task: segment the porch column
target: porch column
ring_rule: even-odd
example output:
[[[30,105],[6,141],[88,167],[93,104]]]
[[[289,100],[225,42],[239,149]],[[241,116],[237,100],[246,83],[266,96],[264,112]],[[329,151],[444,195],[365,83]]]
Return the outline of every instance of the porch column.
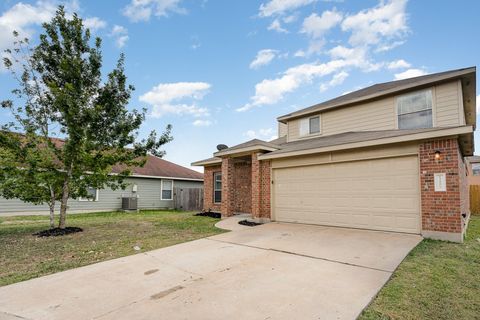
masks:
[[[260,164],[258,158],[258,153],[253,153],[251,157],[251,180],[252,184],[251,189],[251,195],[252,199],[251,201],[252,207],[251,205],[252,210],[251,215],[252,213],[252,218],[260,218],[260,210],[261,190],[260,183],[261,179]]]
[[[226,157],[222,159],[222,196],[221,211],[222,217],[232,216],[234,212],[234,170],[233,159]]]

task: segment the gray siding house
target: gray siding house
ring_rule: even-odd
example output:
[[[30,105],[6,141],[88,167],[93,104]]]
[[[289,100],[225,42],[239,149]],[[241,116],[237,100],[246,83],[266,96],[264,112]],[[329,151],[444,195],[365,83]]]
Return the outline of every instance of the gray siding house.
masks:
[[[195,188],[203,188],[203,174],[178,165],[168,161],[149,155],[145,166],[141,168],[134,168],[131,176],[125,180],[129,184],[125,190],[120,189],[114,190],[109,188],[103,189],[93,189],[89,190],[95,199],[70,199],[68,203],[69,208],[67,212],[74,213],[121,210],[122,206],[122,197],[127,197],[136,196],[138,199],[138,209],[165,209],[174,207],[174,188],[180,188],[184,189]],[[24,202],[17,199],[7,199],[0,197],[0,216],[43,214],[49,214],[49,209],[47,205],[36,205]],[[113,173],[118,172],[120,168],[113,168]],[[59,206],[58,203],[56,212],[58,212]]]

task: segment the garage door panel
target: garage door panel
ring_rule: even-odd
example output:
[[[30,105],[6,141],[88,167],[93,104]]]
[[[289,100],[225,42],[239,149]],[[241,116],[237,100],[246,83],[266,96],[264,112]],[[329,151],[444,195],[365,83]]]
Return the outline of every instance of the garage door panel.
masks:
[[[339,163],[279,169],[274,169],[274,219],[278,221],[307,223],[415,233],[420,233],[420,211],[418,165],[416,156],[392,158]]]

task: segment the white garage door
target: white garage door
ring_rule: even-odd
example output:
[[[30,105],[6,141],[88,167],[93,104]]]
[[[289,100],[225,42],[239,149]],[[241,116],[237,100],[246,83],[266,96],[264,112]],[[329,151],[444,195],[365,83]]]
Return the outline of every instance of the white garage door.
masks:
[[[274,183],[273,188],[273,218],[278,221],[348,227],[414,233],[420,233],[420,209],[418,164],[416,156],[402,157],[297,167],[274,169],[273,174]]]

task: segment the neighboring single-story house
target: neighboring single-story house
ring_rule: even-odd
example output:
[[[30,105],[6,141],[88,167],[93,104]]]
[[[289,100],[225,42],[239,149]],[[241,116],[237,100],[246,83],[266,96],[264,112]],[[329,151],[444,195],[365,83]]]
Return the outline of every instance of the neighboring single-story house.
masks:
[[[203,174],[157,157],[152,155],[148,155],[146,163],[143,167],[133,168],[131,176],[126,179],[128,186],[125,190],[120,189],[114,190],[109,188],[103,189],[92,189],[88,191],[95,199],[70,199],[68,203],[68,213],[74,213],[118,210],[122,209],[122,197],[137,197],[138,209],[165,209],[174,207],[174,188],[203,188]],[[28,214],[49,214],[49,209],[47,205],[35,205],[16,199],[6,199],[0,197],[0,216]],[[117,173],[121,170],[114,168],[112,173]]]
[[[256,139],[227,148],[220,147],[213,157],[192,164],[204,167],[204,209],[218,211],[225,217],[237,213],[251,213],[255,219],[421,234],[426,237],[462,242],[470,216],[469,195],[465,157],[474,155],[474,132],[476,125],[476,67],[466,68],[374,85],[277,118],[279,138],[269,142]]]

